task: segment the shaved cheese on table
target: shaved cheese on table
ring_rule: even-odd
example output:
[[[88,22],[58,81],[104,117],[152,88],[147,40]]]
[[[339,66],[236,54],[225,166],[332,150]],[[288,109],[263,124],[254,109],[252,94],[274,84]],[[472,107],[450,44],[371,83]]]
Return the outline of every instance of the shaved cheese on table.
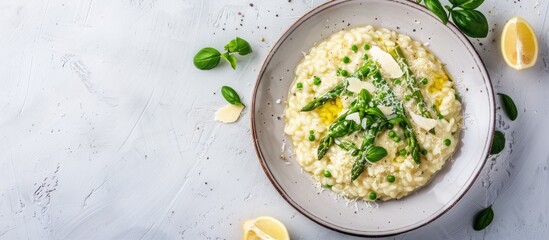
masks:
[[[243,105],[235,105],[229,104],[217,110],[215,114],[215,120],[218,121],[225,123],[232,123],[238,120],[239,117],[244,107]]]

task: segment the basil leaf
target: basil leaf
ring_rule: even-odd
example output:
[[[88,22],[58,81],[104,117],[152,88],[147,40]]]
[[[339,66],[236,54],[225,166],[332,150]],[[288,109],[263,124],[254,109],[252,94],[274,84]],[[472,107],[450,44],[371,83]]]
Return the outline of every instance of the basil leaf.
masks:
[[[492,208],[491,204],[489,207],[481,211],[476,215],[473,226],[474,230],[479,231],[486,228],[492,221],[494,217],[494,213],[492,209]]]
[[[439,0],[424,0],[424,3],[427,8],[432,12],[439,17],[443,24],[447,24],[448,20],[448,15],[444,8],[441,4]]]
[[[239,96],[236,92],[235,90],[230,87],[226,86],[222,86],[221,91],[222,94],[226,101],[233,105],[240,105],[244,106],[241,101]]]
[[[502,93],[498,93],[500,96],[503,103],[504,109],[504,111],[511,120],[514,121],[518,116],[518,112],[515,104],[511,97],[510,97],[507,95]]]
[[[478,8],[484,1],[485,0],[450,0],[454,7],[460,7],[464,9],[468,9],[470,10]]]
[[[505,136],[502,132],[498,131],[495,131],[491,148],[490,154],[497,154],[501,152],[504,149],[505,145]]]
[[[241,55],[246,55],[252,52],[252,49],[250,45],[246,40],[242,39],[243,38],[236,37],[235,39],[230,41],[225,47],[226,50],[231,53],[236,52],[240,53],[238,54]]]
[[[366,153],[366,158],[368,162],[373,163],[378,161],[386,156],[387,156],[387,152],[385,148],[376,146],[369,148]]]
[[[195,56],[193,60],[194,65],[199,69],[204,70],[208,70],[212,69],[218,65],[220,61],[220,57],[221,55],[219,51],[213,48],[208,47],[200,50]]]
[[[220,56],[224,59],[228,62],[229,62],[231,66],[233,69],[234,71],[236,68],[237,60],[235,56],[230,54],[231,53],[224,53]]]
[[[488,23],[486,17],[480,12],[476,10],[455,10],[451,12],[453,21],[461,31],[465,34],[470,37],[477,38],[483,38],[487,36],[488,32]]]
[[[367,108],[365,111],[367,114],[377,116],[382,118],[386,118],[386,117],[382,111],[377,107],[370,107],[372,108]]]

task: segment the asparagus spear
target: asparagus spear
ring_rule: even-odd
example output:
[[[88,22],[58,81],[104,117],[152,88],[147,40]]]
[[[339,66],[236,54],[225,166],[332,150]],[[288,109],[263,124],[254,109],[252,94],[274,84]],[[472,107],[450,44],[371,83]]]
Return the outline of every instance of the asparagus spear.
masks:
[[[381,75],[378,65],[373,62],[369,62],[370,69],[368,74],[368,78],[372,80],[374,86],[379,90],[377,96],[377,98],[373,100],[380,104],[393,107],[393,111],[396,115],[396,119],[398,119],[404,130],[404,134],[406,138],[408,151],[411,153],[412,157],[417,164],[421,163],[420,162],[419,151],[419,143],[418,143],[413,129],[410,121],[405,114],[404,108],[400,100],[396,96],[387,82]]]
[[[369,151],[372,149],[377,149],[373,145],[378,132],[384,127],[383,121],[381,118],[377,118],[375,122],[364,132],[364,139],[360,148],[357,160],[354,163],[351,170],[352,176],[351,174],[351,179],[354,180],[358,178],[363,171],[368,160],[367,156]],[[385,150],[385,155],[377,159],[376,161],[386,156],[387,152]],[[381,147],[377,147],[378,150]]]
[[[304,106],[301,110],[302,111],[310,111],[315,109],[321,106],[330,100],[334,99],[342,94],[346,89],[348,85],[348,84],[347,80],[344,80],[339,83],[332,89],[320,97],[315,99]]]
[[[407,87],[411,92],[411,96],[415,99],[420,112],[423,117],[427,118],[431,118],[430,112],[428,110],[423,96],[417,84],[417,82],[413,75],[412,71],[411,71],[403,53],[400,47],[398,45],[389,51],[389,53],[396,61],[404,73],[406,83]]]
[[[334,99],[339,96],[345,92],[348,85],[348,81],[349,80],[345,79],[340,82],[333,88],[329,91],[324,94],[320,97],[315,99],[304,106],[300,111],[310,111],[315,109],[323,105],[330,100]],[[351,76],[362,80],[365,78],[369,70],[368,65],[365,64],[352,74]]]
[[[330,126],[327,133],[320,141],[319,146],[317,152],[318,156],[318,160],[322,159],[325,154],[334,143],[335,139],[343,137],[351,134],[356,131],[360,130],[361,126],[352,120],[346,120],[346,117],[350,114],[358,112],[361,117],[365,114],[361,112],[368,106],[371,99],[371,95],[367,90],[363,89],[359,94],[357,99],[351,103],[351,107],[344,113],[335,120]]]

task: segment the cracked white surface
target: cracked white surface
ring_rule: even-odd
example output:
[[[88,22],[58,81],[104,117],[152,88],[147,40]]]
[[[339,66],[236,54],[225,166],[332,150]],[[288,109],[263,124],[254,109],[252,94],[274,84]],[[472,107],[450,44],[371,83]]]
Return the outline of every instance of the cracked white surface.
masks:
[[[222,85],[231,85],[248,105],[257,71],[268,50],[286,28],[299,16],[322,1],[300,0],[287,1],[139,0],[24,0],[0,1],[0,130],[0,239],[237,239],[241,237],[241,225],[244,220],[262,215],[271,215],[285,223],[294,239],[355,239],[324,228],[310,221],[290,207],[273,188],[261,169],[252,146],[247,108],[236,124],[224,125],[213,120],[214,111],[225,103],[219,91]],[[549,1],[505,1],[485,1],[481,9],[487,15],[492,31],[486,39],[471,40],[485,62],[497,92],[503,92],[513,97],[519,110],[519,118],[512,123],[498,108],[496,128],[504,132],[507,138],[506,148],[500,155],[490,157],[478,180],[461,201],[446,214],[431,224],[393,239],[545,239],[549,234],[549,191],[549,154],[547,144],[549,110],[546,97],[549,86]],[[499,35],[506,20],[517,15],[525,17],[537,31],[540,47],[540,60],[534,68],[518,72],[506,66],[499,53]],[[251,56],[240,57],[236,72],[226,64],[207,72],[196,70],[190,61],[196,51],[205,46],[221,48],[236,35],[249,40],[255,50]],[[496,219],[486,231],[474,232],[471,226],[474,213],[492,203]]]

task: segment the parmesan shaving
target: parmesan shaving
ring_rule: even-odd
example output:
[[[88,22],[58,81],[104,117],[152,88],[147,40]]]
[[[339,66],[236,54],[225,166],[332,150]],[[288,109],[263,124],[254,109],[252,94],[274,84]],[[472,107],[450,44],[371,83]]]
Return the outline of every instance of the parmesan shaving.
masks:
[[[380,48],[376,46],[372,46],[369,52],[373,59],[377,61],[380,65],[381,70],[383,75],[386,75],[383,77],[392,78],[397,78],[402,77],[403,73],[398,64],[393,58],[390,54],[384,51]]]
[[[239,117],[244,107],[245,106],[239,105],[235,105],[229,104],[217,110],[215,114],[215,120],[218,121],[225,123],[232,123],[238,120]]]
[[[378,107],[385,116],[388,117],[393,113],[393,108],[391,107],[386,106],[382,105],[379,105]]]
[[[411,111],[409,111],[409,113],[411,117],[413,122],[415,123],[421,128],[428,131],[434,128],[437,124],[437,120],[432,119],[423,117],[423,116],[418,115]]]
[[[346,116],[345,120],[351,120],[355,122],[356,124],[360,125],[361,123],[360,117],[358,112],[354,112],[356,113],[352,113]]]
[[[360,79],[352,77],[347,79],[349,84],[347,88],[348,91],[355,93],[359,93],[362,89],[366,89],[367,90],[371,93],[375,91],[375,87],[372,83],[368,82],[362,81]]]

